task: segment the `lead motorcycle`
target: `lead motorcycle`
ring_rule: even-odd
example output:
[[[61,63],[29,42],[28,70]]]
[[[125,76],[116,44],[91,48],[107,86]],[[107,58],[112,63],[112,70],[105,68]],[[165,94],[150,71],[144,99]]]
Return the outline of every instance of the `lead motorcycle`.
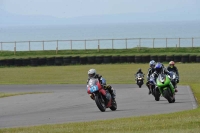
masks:
[[[139,87],[140,88],[141,88],[144,82],[144,74],[140,73],[136,74],[136,80],[137,84]]]
[[[91,79],[90,79],[87,86],[87,90],[88,94],[92,94],[94,97],[95,102],[100,111],[105,112],[106,108],[110,108],[113,112],[114,111],[117,109],[117,104],[115,100],[115,99],[112,98],[111,95],[108,90],[104,89],[103,87],[98,80],[98,79],[93,78]]]
[[[167,99],[169,103],[174,103],[175,101],[175,94],[174,87],[171,82],[170,77],[171,79],[170,75],[168,78],[168,75],[164,74],[159,74],[159,75],[156,81],[156,84],[158,88],[158,89],[159,90],[155,89],[156,91],[154,92],[159,93],[163,96],[163,97]]]

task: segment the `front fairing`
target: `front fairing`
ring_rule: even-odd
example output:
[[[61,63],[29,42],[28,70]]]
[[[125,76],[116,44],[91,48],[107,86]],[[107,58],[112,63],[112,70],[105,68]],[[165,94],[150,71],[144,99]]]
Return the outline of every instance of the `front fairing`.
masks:
[[[143,80],[144,75],[141,73],[140,73],[136,74],[137,81],[138,80]]]
[[[99,91],[99,81],[97,79],[93,78],[91,79],[90,79],[88,83],[86,89],[87,87],[88,93],[94,93],[98,91]]]
[[[157,86],[160,88],[162,88],[168,86],[170,84],[170,80],[168,76],[164,74],[160,74],[157,79],[156,82]]]

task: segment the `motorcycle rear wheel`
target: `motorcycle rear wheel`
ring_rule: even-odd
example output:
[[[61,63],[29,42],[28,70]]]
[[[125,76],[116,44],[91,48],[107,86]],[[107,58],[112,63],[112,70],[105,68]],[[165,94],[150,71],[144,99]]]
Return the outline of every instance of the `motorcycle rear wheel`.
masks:
[[[113,111],[115,111],[117,108],[117,104],[115,100],[112,100],[112,106],[109,108]]]

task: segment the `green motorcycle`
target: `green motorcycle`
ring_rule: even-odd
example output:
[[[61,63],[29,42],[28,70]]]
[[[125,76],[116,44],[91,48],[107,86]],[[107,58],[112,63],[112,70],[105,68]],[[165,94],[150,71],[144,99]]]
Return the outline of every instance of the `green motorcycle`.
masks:
[[[158,93],[163,94],[161,95],[167,99],[169,103],[174,103],[175,101],[175,91],[174,87],[171,82],[170,77],[169,77],[165,74],[159,74],[159,75],[156,81],[157,86],[159,90],[160,91],[155,91],[155,93]]]

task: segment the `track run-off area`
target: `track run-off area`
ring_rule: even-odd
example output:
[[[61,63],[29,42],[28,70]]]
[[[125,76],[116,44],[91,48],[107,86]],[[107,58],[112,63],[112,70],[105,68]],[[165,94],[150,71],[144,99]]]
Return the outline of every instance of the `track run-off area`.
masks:
[[[126,85],[118,84],[112,85],[116,91],[117,94],[116,99],[117,105],[118,107],[116,111],[111,111],[108,107],[105,112],[101,112],[96,105],[95,101],[90,98],[86,91],[86,85],[71,85],[67,84],[65,85],[0,85],[0,92],[10,93],[27,92],[48,92],[46,93],[32,94],[20,95],[8,97],[0,98],[0,128],[20,127],[27,126],[31,126],[47,124],[55,124],[73,122],[78,122],[110,119],[135,116],[140,116],[156,114],[168,113],[194,109],[197,107],[196,101],[191,90],[189,86],[184,86],[178,85],[178,91],[175,96],[176,98],[176,103],[169,103],[165,98],[161,97],[159,101],[155,101],[153,96],[148,94],[148,89],[144,84],[141,89],[137,85],[131,84]]]

